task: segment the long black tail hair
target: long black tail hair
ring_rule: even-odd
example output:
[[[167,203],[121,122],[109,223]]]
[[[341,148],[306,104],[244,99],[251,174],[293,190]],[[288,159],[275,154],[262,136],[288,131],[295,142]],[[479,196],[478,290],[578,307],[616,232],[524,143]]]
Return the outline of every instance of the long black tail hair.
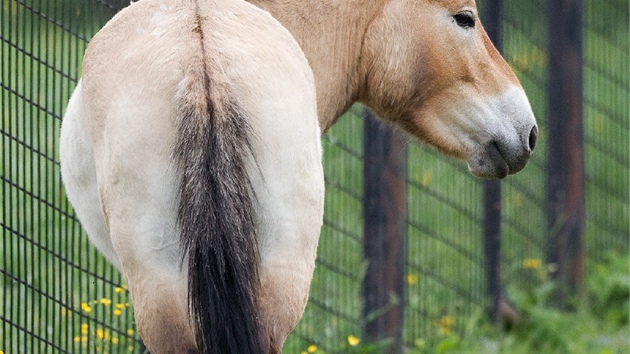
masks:
[[[263,353],[269,350],[263,346],[257,301],[259,285],[258,265],[259,261],[252,205],[252,188],[246,169],[247,156],[253,158],[251,146],[251,130],[245,116],[222,85],[213,83],[207,66],[201,26],[197,23],[202,47],[200,59],[189,68],[187,79],[179,94],[178,131],[174,157],[181,176],[178,215],[181,243],[188,262],[188,301],[190,318],[194,327],[198,349],[203,353]]]

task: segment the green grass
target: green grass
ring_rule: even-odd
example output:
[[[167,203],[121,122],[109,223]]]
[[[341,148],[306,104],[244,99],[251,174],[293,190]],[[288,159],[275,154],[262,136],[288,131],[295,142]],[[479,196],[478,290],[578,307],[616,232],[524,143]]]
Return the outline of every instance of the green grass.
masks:
[[[586,226],[588,299],[573,314],[550,309],[544,302],[549,286],[544,270],[524,269],[523,260],[538,260],[544,265],[545,230],[544,199],[544,163],[546,134],[546,39],[540,30],[546,20],[536,2],[511,2],[506,6],[505,56],[520,77],[541,125],[540,139],[533,160],[525,170],[503,183],[503,274],[508,296],[523,311],[523,322],[510,333],[497,332],[487,323],[481,221],[482,183],[469,175],[464,164],[438,155],[434,150],[413,141],[408,146],[408,206],[409,214],[405,341],[411,353],[436,352],[487,353],[563,352],[578,353],[618,353],[627,348],[627,325],[614,322],[626,305],[604,300],[617,290],[604,290],[606,281],[623,284],[623,267],[616,261],[599,265],[607,249],[628,253],[628,165],[629,121],[628,87],[627,18],[588,2],[590,30],[585,33],[586,68],[584,72],[587,193],[587,221]],[[71,352],[113,352],[138,351],[131,310],[127,306],[116,316],[116,305],[128,303],[126,291],[116,292],[123,279],[97,254],[73,219],[60,182],[57,149],[60,118],[79,72],[84,43],[13,1],[2,2],[2,40],[10,29],[15,36],[1,43],[2,162],[0,173],[3,179],[0,219],[4,229],[0,249],[3,279],[0,289],[0,315],[27,330],[19,330],[3,320],[0,350],[43,353],[59,351],[26,333],[30,331]],[[362,131],[361,106],[356,106],[322,138],[327,183],[324,225],[318,251],[318,262],[305,315],[285,345],[286,353],[299,353],[317,347],[317,352],[380,352],[362,337],[360,283],[365,267],[362,256]],[[73,11],[79,2],[56,2],[60,8],[48,8],[48,2],[31,1],[32,7],[59,19],[71,12],[77,30],[89,37],[99,27],[101,20],[88,21],[85,11]],[[355,347],[349,343],[349,336],[362,339]],[[613,17],[616,25],[601,26]],[[103,280],[91,274],[104,274]]]
[[[454,331],[453,322],[445,317],[435,323],[437,329],[432,344],[424,338],[416,338],[406,351],[412,354],[437,353],[467,354],[490,354],[495,353],[518,354],[532,353],[551,354],[561,353],[586,354],[598,354],[627,353],[630,349],[630,256],[626,253],[610,252],[604,261],[595,263],[589,270],[584,295],[571,298],[575,308],[571,311],[564,311],[550,305],[557,285],[550,281],[547,266],[533,263],[526,271],[539,280],[539,286],[527,289],[512,285],[507,290],[508,296],[514,300],[513,305],[519,309],[519,319],[507,330],[497,330],[482,311],[476,311],[466,318],[460,331]],[[382,343],[367,345],[360,342],[354,347],[347,341],[338,343],[336,350],[345,353],[382,353]],[[330,352],[318,347],[317,354]]]
[[[605,261],[594,264],[589,270],[584,296],[573,298],[575,309],[571,311],[563,311],[549,305],[556,285],[548,280],[548,272],[544,267],[528,270],[535,273],[544,280],[535,288],[526,289],[516,286],[508,288],[508,294],[520,310],[520,318],[509,331],[498,331],[481,316],[476,319],[472,317],[463,334],[452,334],[444,337],[433,350],[437,353],[539,353],[543,354],[566,353],[627,353],[630,349],[630,328],[628,319],[630,308],[630,258],[627,253],[608,253]],[[417,347],[412,353],[422,353],[427,351]]]

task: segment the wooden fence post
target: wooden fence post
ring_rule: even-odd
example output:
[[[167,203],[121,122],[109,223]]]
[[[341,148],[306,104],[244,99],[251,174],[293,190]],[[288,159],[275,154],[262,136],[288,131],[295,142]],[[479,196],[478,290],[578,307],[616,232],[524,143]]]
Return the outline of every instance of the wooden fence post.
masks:
[[[400,132],[394,130],[379,121],[366,109],[364,115],[364,190],[363,202],[364,232],[364,255],[367,267],[362,286],[364,303],[363,312],[363,323],[366,340],[372,342],[388,339],[392,341],[390,346],[385,351],[389,353],[401,353],[403,346],[403,334],[406,249],[406,187],[406,141]]]
[[[583,68],[582,45],[582,25],[583,5],[582,0],[548,0],[549,47],[548,118],[546,173],[546,203],[548,244],[547,249],[547,261],[557,267],[551,276],[558,281],[559,288],[555,300],[558,307],[568,307],[568,294],[580,291],[584,269],[584,244],[583,235],[585,211],[584,164],[582,116],[582,72]]]
[[[499,305],[501,297],[501,273],[500,268],[501,254],[501,182],[497,180],[486,180],[484,183],[484,242],[487,294],[489,298],[489,309],[492,322],[498,326],[500,321],[499,314]],[[502,31],[503,9],[503,0],[485,0],[483,13],[484,27],[493,43],[499,52],[502,52]]]

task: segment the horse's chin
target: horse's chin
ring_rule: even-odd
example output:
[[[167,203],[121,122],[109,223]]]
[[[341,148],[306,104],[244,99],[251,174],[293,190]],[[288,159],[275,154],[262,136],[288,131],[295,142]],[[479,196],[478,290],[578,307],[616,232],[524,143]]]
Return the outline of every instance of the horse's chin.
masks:
[[[481,164],[477,162],[468,161],[468,168],[471,173],[472,174],[477,177],[487,179],[502,179],[506,177],[511,174],[507,165],[505,162],[497,164],[493,166],[489,166],[485,164]]]
[[[469,171],[474,175],[481,178],[490,179],[503,179],[509,175],[517,173],[524,168],[528,161],[530,156],[530,151],[521,150],[516,153],[506,148],[504,144],[494,142],[490,142],[483,148],[470,155],[467,161]]]

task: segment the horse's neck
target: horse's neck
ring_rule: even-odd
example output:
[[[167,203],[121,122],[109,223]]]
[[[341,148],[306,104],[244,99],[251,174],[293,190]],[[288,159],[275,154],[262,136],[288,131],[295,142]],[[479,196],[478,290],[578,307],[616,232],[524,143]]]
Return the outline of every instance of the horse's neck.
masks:
[[[285,1],[249,0],[254,4],[268,11],[292,33],[304,52],[314,73],[317,88],[319,121],[323,131],[329,128],[357,99],[359,88],[364,82],[359,72],[359,63],[364,33],[370,21],[380,6],[379,1],[349,0],[311,0]]]

